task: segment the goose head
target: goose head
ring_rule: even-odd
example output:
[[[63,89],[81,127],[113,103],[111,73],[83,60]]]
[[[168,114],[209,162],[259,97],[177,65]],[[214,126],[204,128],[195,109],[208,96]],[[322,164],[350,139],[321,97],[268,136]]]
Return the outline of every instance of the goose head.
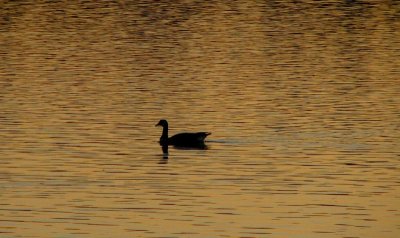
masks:
[[[167,120],[163,119],[162,119],[154,126],[158,126],[167,127],[168,125],[168,124]]]

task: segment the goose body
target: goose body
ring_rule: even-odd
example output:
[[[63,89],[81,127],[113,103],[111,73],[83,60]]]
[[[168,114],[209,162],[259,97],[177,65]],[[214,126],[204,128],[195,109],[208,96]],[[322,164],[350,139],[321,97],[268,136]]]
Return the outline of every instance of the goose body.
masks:
[[[161,119],[156,126],[161,126],[163,127],[163,131],[159,141],[160,145],[165,146],[171,145],[175,146],[192,147],[196,147],[204,145],[204,141],[207,136],[211,134],[212,133],[206,132],[184,133],[180,133],[170,137],[168,137],[168,123],[165,119]]]

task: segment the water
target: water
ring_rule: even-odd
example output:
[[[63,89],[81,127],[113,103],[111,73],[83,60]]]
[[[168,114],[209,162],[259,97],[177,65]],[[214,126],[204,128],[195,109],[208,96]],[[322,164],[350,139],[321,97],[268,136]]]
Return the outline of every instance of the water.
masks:
[[[400,72],[400,5],[394,1],[328,1],[324,3],[309,1],[211,1],[118,1],[114,2],[82,1],[4,1],[0,3],[0,138],[0,236],[5,238],[24,237],[345,237],[398,237],[400,232],[399,176]],[[186,131],[210,131],[208,150],[186,150],[170,148],[166,157],[157,142],[162,130],[154,126],[161,117],[170,120],[170,134]]]

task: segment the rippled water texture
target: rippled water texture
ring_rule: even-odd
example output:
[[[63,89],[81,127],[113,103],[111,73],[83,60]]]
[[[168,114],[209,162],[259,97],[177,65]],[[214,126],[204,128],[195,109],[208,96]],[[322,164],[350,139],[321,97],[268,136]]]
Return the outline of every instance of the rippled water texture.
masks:
[[[373,238],[377,237],[398,238],[400,233],[400,134],[400,4],[396,1],[75,1],[6,1],[0,3],[0,237],[236,237]],[[210,131],[207,150],[170,148],[167,156],[157,143],[162,129],[154,126],[161,117],[169,120],[171,135],[182,131]]]

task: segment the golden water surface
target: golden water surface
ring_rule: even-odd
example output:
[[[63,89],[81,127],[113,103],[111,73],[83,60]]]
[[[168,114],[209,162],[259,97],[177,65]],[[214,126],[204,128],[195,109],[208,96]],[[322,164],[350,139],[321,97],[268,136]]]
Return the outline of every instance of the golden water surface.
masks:
[[[0,238],[29,237],[253,237],[356,238],[377,237],[394,238],[400,236],[400,4],[396,1],[342,1],[338,0],[326,1],[197,1],[193,0],[153,1],[3,1],[0,6]],[[171,134],[186,131],[210,131],[207,150],[170,149],[166,157],[157,142],[162,130],[154,126],[161,117],[169,120]]]

